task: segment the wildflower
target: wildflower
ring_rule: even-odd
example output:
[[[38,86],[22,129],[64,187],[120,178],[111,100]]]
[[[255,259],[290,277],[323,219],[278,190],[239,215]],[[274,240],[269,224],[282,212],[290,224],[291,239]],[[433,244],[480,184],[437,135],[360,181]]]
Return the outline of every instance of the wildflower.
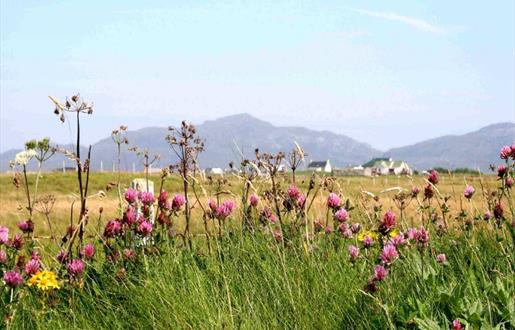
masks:
[[[131,206],[129,206],[124,213],[123,219],[123,222],[130,226],[136,222],[138,217],[138,216],[137,212],[135,208]]]
[[[5,251],[6,250],[0,250],[0,264],[5,264],[7,261],[7,255]]]
[[[216,208],[215,215],[216,219],[222,220],[230,216],[234,209],[234,203],[232,200],[228,200],[223,202],[220,206]]]
[[[385,245],[381,253],[380,257],[382,261],[386,264],[389,264],[399,258],[399,255],[395,246],[396,245],[390,244],[386,244],[388,245]]]
[[[429,241],[429,234],[427,230],[423,227],[419,227],[421,228],[417,231],[416,238],[417,242],[421,245],[427,245],[427,244]]]
[[[104,236],[109,238],[110,237],[114,237],[118,235],[121,231],[121,223],[117,220],[109,220],[106,225],[104,232]]]
[[[393,229],[393,228],[396,224],[396,218],[395,213],[391,211],[387,211],[384,215],[381,221],[380,228],[381,232],[384,234]]]
[[[463,330],[465,329],[464,326],[459,320],[455,319],[452,324],[452,330]]]
[[[439,253],[436,257],[437,262],[442,264],[443,263],[447,262],[446,261],[446,255],[442,253],[440,255]]]
[[[277,230],[273,232],[273,235],[276,241],[279,242],[283,241],[283,235],[281,231],[279,230]]]
[[[257,206],[259,202],[259,197],[253,194],[252,194],[249,199],[250,201],[250,205],[253,207],[257,207]]]
[[[154,196],[152,192],[142,192],[139,194],[139,198],[142,203],[147,206],[149,206],[153,204],[155,200]]]
[[[320,219],[316,219],[313,223],[315,231],[320,232],[324,227]]]
[[[82,260],[78,259],[74,259],[68,264],[67,268],[69,273],[72,277],[76,277],[80,276],[84,272],[85,266],[84,262]]]
[[[24,244],[24,242],[22,237],[20,234],[16,234],[13,238],[11,242],[11,247],[17,250],[21,250]]]
[[[26,165],[33,157],[37,155],[37,153],[35,150],[31,149],[23,151],[22,151],[16,154],[15,156],[14,163],[17,165]]]
[[[124,195],[125,199],[129,204],[133,204],[137,199],[138,195],[138,193],[135,189],[129,188],[128,188],[125,193]]]
[[[22,275],[18,272],[14,270],[12,271],[5,272],[3,279],[4,279],[6,285],[12,288],[15,288],[23,284],[23,279]]]
[[[124,249],[123,254],[124,259],[127,260],[134,260],[136,257],[136,252],[130,249]]]
[[[71,237],[72,236],[73,236],[74,231],[75,233],[76,227],[73,225],[69,225],[67,228],[66,233],[67,231],[67,235]]]
[[[503,146],[501,149],[500,154],[500,158],[503,159],[508,159],[510,156],[512,152],[512,148],[509,146]]]
[[[432,170],[429,172],[428,181],[430,182],[434,185],[438,184],[439,180],[439,174],[436,170]]]
[[[61,264],[65,264],[67,262],[68,258],[68,252],[66,250],[62,249],[56,257],[56,258]]]
[[[54,272],[48,271],[38,271],[29,279],[28,284],[30,286],[35,286],[39,289],[45,291],[51,289],[59,289],[60,287],[56,276]]]
[[[40,270],[40,261],[37,259],[31,259],[25,266],[25,272],[30,276],[34,274]]]
[[[289,199],[295,200],[300,196],[300,192],[298,188],[294,185],[293,185],[289,187],[287,191],[288,195],[291,198]]]
[[[355,261],[359,256],[359,252],[360,252],[358,247],[354,245],[349,245],[348,250],[348,251],[351,261]]]
[[[186,200],[184,196],[179,194],[175,194],[172,200],[172,205],[171,209],[174,211],[176,211],[180,210],[183,205],[185,204]]]
[[[433,197],[434,195],[433,187],[429,184],[424,188],[424,197],[425,199],[429,199]]]
[[[400,234],[392,235],[391,234],[391,239],[388,241],[392,244],[397,247],[406,243],[406,241],[403,234],[401,232]]]
[[[418,230],[415,228],[411,228],[407,230],[406,237],[410,240],[416,240],[417,234],[418,234]]]
[[[506,177],[505,184],[508,188],[511,188],[512,187],[514,183],[514,179],[512,177],[508,177],[507,179]]]
[[[475,193],[475,189],[472,186],[468,185],[467,185],[464,191],[464,197],[468,199],[471,199],[474,193]]]
[[[377,265],[374,269],[374,280],[377,281],[383,281],[388,275],[388,271],[385,267],[381,265]]]
[[[34,223],[30,220],[22,220],[24,221],[20,221],[17,225],[20,230],[24,233],[30,233],[34,231]]]
[[[498,172],[498,177],[500,178],[504,178],[502,177],[506,176],[507,172],[507,167],[505,165],[501,164],[502,165],[499,165],[497,170]]]
[[[214,200],[210,199],[208,202],[208,205],[212,212],[215,213],[218,206],[216,202]]]
[[[304,208],[306,200],[306,199],[305,195],[302,194],[301,193],[297,199],[297,203],[300,208]]]
[[[497,219],[502,219],[503,217],[504,212],[502,204],[499,202],[495,205],[494,210],[494,217]]]
[[[348,212],[344,209],[343,208],[339,210],[334,214],[334,218],[339,222],[342,223],[347,221],[348,219]]]
[[[515,161],[515,142],[514,142],[511,147],[511,155],[512,159],[514,159]]]
[[[138,233],[142,235],[143,236],[147,236],[152,232],[153,226],[152,228],[152,223],[149,222],[144,220],[138,226]]]
[[[158,206],[162,208],[166,208],[167,206],[168,194],[169,193],[164,190],[162,190],[159,195],[158,198]]]
[[[371,247],[372,246],[374,242],[373,238],[367,235],[366,235],[363,240],[364,247],[367,248]]]
[[[341,201],[340,197],[336,194],[334,193],[330,193],[327,200],[327,204],[329,208],[331,208],[335,209],[339,207],[341,202]]]
[[[84,246],[82,253],[85,259],[89,260],[93,259],[95,253],[95,249],[93,244],[89,243]]]
[[[491,213],[488,209],[484,214],[483,219],[484,217],[484,220],[488,221],[491,217]]]
[[[325,233],[327,234],[331,234],[333,231],[332,227],[328,226],[325,228]]]
[[[1,226],[0,227],[0,245],[5,244],[8,242],[9,238],[8,239],[9,233],[9,229],[7,227]]]
[[[419,194],[420,190],[418,187],[414,186],[413,186],[411,190],[411,194],[412,198],[414,198]]]
[[[361,227],[359,223],[353,223],[351,227],[351,231],[355,234],[359,233],[361,229]]]

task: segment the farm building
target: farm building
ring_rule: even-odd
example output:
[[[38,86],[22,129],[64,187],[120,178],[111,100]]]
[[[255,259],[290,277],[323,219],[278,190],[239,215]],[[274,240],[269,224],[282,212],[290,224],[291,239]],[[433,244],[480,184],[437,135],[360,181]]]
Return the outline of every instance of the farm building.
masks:
[[[310,171],[320,172],[331,173],[332,171],[332,167],[329,160],[325,160],[327,161],[311,161],[308,165],[307,170]]]
[[[224,173],[223,169],[219,168],[206,168],[205,171],[205,175],[223,175]]]
[[[363,165],[363,173],[365,176],[382,175],[412,175],[412,170],[409,166],[405,161],[398,160],[394,160],[390,158],[375,158]]]

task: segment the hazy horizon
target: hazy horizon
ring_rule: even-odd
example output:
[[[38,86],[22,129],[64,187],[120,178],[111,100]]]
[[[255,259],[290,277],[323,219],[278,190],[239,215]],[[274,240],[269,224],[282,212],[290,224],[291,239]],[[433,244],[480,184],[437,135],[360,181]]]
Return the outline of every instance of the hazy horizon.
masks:
[[[513,1],[491,3],[403,1],[392,3],[359,2],[355,1],[314,3],[306,1],[287,1],[251,3],[213,2],[181,4],[164,1],[124,2],[123,7],[99,1],[84,3],[37,1],[1,1],[0,6],[0,152],[21,147],[27,139],[48,136],[59,143],[73,143],[73,130],[66,124],[62,125],[52,112],[53,108],[48,95],[63,98],[78,92],[95,106],[95,113],[84,121],[84,144],[93,143],[108,136],[111,130],[124,123],[132,130],[150,126],[166,126],[184,119],[197,123],[239,113],[246,113],[277,126],[298,126],[343,134],[381,150],[407,145],[444,135],[467,133],[488,125],[501,122],[515,122],[515,5]]]

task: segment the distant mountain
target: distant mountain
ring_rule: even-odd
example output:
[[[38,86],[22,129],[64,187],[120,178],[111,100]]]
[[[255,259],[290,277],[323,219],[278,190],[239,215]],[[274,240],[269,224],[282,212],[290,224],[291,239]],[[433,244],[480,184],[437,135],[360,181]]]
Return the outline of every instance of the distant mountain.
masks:
[[[238,149],[247,157],[252,157],[255,147],[264,152],[290,151],[294,146],[294,142],[299,143],[308,154],[307,160],[323,160],[330,159],[334,166],[346,166],[350,164],[360,164],[382,153],[367,144],[355,140],[346,136],[326,131],[316,131],[300,127],[278,127],[246,114],[239,114],[208,121],[197,126],[198,135],[205,140],[205,150],[198,159],[202,167],[219,167],[226,168],[231,161],[238,162],[241,158]],[[156,167],[160,167],[177,162],[164,138],[168,133],[167,128],[159,127],[151,127],[133,131],[127,131],[129,146],[136,145],[141,148],[147,148],[153,153],[161,154],[161,158]],[[110,170],[116,160],[116,147],[110,137],[95,143],[92,148],[92,169],[98,170],[102,160],[104,170]],[[125,149],[122,154],[122,168],[131,170],[134,163],[139,170],[141,166],[135,155]],[[8,163],[19,150],[10,150],[0,155],[0,170],[5,171],[8,167]],[[55,169],[62,168],[63,156],[51,158],[47,164],[46,169]],[[66,166],[73,166],[72,162],[66,160]]]
[[[391,149],[384,153],[384,156],[407,161],[413,168],[420,169],[427,169],[438,166],[451,169],[463,167],[475,169],[479,168],[484,171],[488,169],[489,165],[495,163],[499,163],[499,152],[502,146],[507,145],[511,145],[515,140],[515,123],[500,123],[487,126],[476,131],[462,135],[450,135],[444,136],[403,147]]]

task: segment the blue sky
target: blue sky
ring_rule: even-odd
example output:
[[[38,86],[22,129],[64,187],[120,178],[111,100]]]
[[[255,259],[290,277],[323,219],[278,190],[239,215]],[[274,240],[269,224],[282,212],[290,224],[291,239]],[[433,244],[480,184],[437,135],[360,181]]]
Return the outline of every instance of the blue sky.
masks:
[[[197,123],[227,115],[245,112],[278,125],[295,125],[345,134],[381,149],[404,145],[445,134],[461,134],[492,123],[515,120],[515,44],[514,1],[479,2],[457,1],[100,1],[23,1],[1,0],[0,127],[0,150],[18,147],[28,138],[49,136],[58,143],[70,143],[73,137],[69,125],[62,125],[53,114],[48,94],[61,98],[77,92],[95,104],[95,115],[85,120],[85,143],[95,142],[121,124],[127,124],[130,129],[175,124],[184,119]]]

